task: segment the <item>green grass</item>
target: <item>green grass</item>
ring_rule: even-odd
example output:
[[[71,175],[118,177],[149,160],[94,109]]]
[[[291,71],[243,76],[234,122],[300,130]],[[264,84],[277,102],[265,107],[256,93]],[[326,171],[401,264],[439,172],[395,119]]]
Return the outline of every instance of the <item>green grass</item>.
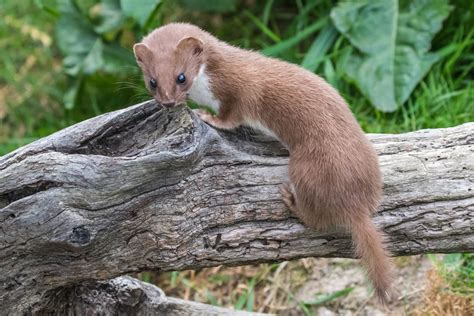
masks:
[[[54,50],[50,35],[54,26],[49,18],[40,14],[23,16],[21,20],[17,12],[31,11],[31,3],[16,1],[17,2],[5,1],[0,8],[0,51],[4,52],[0,56],[0,154],[6,152],[40,137],[45,136],[61,128],[66,127],[69,123],[61,105],[57,100],[60,93],[57,84],[63,77],[59,62],[53,65]],[[34,31],[40,29],[42,33],[38,34]]]
[[[64,106],[65,93],[77,81],[65,74],[62,68],[62,58],[54,42],[54,25],[56,21],[54,16],[37,8],[31,0],[25,1],[3,1],[0,10],[0,50],[5,53],[0,55],[0,156],[21,146],[78,122],[97,115],[142,101],[148,98],[142,91],[144,90],[141,78],[136,68],[127,76],[119,77],[101,73],[91,76],[83,83],[85,92],[79,96],[79,106],[68,111]]]
[[[328,303],[332,302],[341,297],[343,297],[349,294],[355,288],[349,287],[342,290],[326,294],[321,294],[317,296],[314,300],[310,301],[308,301],[300,302],[300,307],[307,316],[315,314],[308,308],[311,306],[321,306]]]
[[[465,84],[457,84],[453,82],[453,77],[442,72],[443,62],[435,66],[425,79],[420,84],[408,101],[400,110],[394,113],[384,113],[367,106],[363,100],[351,104],[352,109],[362,126],[367,132],[378,133],[398,133],[427,128],[437,128],[455,126],[465,122],[474,121],[474,85],[471,81]]]
[[[452,253],[444,256],[442,260],[438,260],[435,256],[430,256],[430,258],[440,274],[448,286],[448,291],[454,294],[462,296],[471,297],[474,295],[474,254],[470,253]]]

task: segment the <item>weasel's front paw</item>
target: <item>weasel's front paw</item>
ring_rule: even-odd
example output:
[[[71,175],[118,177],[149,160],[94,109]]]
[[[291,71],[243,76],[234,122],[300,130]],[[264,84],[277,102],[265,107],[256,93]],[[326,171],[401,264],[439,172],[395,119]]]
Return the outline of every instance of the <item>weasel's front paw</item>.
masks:
[[[239,126],[239,124],[231,120],[226,119],[224,120],[219,117],[220,116],[215,116],[203,109],[195,109],[194,112],[200,119],[209,125],[217,129],[226,130],[233,129]]]
[[[207,123],[211,124],[211,123],[213,120],[213,115],[206,110],[204,109],[194,109],[193,112],[202,120]]]

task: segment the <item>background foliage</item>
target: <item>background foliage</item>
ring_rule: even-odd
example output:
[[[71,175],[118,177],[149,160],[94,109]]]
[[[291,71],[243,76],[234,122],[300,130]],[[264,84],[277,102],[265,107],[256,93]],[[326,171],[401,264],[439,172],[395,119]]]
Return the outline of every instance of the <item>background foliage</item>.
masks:
[[[130,47],[154,28],[171,21],[188,21],[203,27],[225,41],[298,64],[322,76],[344,95],[362,126],[368,132],[387,132],[396,133],[424,128],[454,126],[474,119],[474,0],[379,0],[345,0],[341,1],[321,0],[178,0],[29,0],[23,1],[3,0],[0,5],[0,149],[0,155],[81,120],[149,99]],[[231,304],[237,308],[254,310],[255,288],[265,280],[271,280],[283,270],[282,265],[267,265],[249,274],[247,268],[241,268],[248,277],[241,291],[228,293]],[[457,289],[472,286],[472,256],[449,257],[458,263],[459,273],[443,272],[443,279]],[[194,274],[173,273],[166,277],[171,288],[180,284],[190,291],[196,286],[192,282]],[[314,301],[300,304],[301,310],[336,299],[350,292],[349,288],[333,293],[326,293]],[[233,278],[223,273],[208,281],[221,286]],[[224,303],[206,289],[203,295],[209,303]],[[293,266],[290,278],[295,285],[301,271]],[[458,273],[466,281],[459,282]],[[142,278],[153,278],[145,273]],[[284,297],[291,299],[291,292]]]
[[[395,0],[372,1],[364,0],[341,1],[336,5],[330,0],[263,1],[249,0],[244,1],[230,0],[211,1],[197,0],[164,1],[156,0],[35,0],[19,1],[5,0],[0,7],[0,46],[5,53],[0,56],[0,154],[84,119],[147,99],[140,73],[134,62],[131,46],[153,28],[170,21],[189,21],[201,26],[234,45],[260,50],[265,54],[297,63],[323,76],[345,96],[364,129],[369,132],[400,132],[422,128],[451,126],[474,119],[472,72],[474,65],[473,41],[474,37],[474,1],[462,0],[451,3],[446,0],[399,1]]]

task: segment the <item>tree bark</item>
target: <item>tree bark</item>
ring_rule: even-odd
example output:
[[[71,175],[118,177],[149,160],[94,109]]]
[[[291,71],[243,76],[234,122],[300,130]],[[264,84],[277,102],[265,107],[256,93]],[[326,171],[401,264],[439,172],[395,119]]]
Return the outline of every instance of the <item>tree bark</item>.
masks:
[[[218,131],[201,122],[189,109],[182,107],[171,110],[160,109],[151,101],[125,109],[102,115],[70,127],[0,158],[0,304],[5,312],[16,313],[42,311],[58,293],[87,282],[106,280],[132,272],[147,270],[165,271],[201,268],[223,264],[232,265],[280,261],[306,257],[353,257],[350,237],[343,229],[319,233],[306,228],[282,205],[277,187],[286,180],[287,151],[276,141],[245,129],[229,132]],[[379,155],[384,178],[384,200],[373,221],[388,235],[387,247],[396,256],[438,252],[442,253],[474,251],[474,193],[472,189],[474,178],[474,122],[453,128],[426,130],[397,135],[369,135]]]
[[[166,297],[162,290],[153,285],[128,277],[118,277],[109,281],[97,282],[83,282],[77,285],[53,290],[45,295],[44,303],[36,306],[34,313],[44,315],[121,315],[125,316],[138,315],[148,316],[155,315],[181,316],[186,315],[223,316],[256,316],[269,314],[243,312],[179,299]]]

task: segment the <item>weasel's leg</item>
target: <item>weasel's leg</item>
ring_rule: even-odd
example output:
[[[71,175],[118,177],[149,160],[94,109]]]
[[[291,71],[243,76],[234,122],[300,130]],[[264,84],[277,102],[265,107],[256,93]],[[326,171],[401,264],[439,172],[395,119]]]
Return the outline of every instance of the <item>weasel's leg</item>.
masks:
[[[193,111],[198,115],[200,119],[212,126],[218,129],[228,130],[237,128],[241,125],[241,121],[236,114],[228,111],[224,112],[220,111],[220,112],[216,117],[207,111],[203,109],[197,109]]]
[[[311,228],[317,228],[318,226],[311,214],[306,212],[302,207],[301,203],[296,199],[298,198],[295,192],[294,187],[289,183],[280,185],[280,192],[282,196],[282,199],[285,204],[290,210],[293,214],[297,216],[305,225]]]

